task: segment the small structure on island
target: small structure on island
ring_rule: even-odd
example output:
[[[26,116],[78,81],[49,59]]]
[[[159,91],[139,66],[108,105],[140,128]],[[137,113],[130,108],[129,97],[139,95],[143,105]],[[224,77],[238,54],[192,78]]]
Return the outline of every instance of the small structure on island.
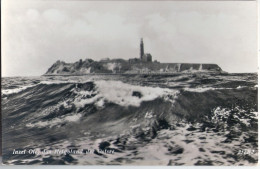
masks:
[[[152,62],[152,55],[149,53],[144,53],[144,47],[143,38],[141,38],[140,49],[140,60],[143,62]]]
[[[141,38],[140,47],[140,58],[135,58],[129,59],[129,63],[133,63],[148,62],[152,62],[152,55],[149,53],[144,53],[144,47],[143,38]]]

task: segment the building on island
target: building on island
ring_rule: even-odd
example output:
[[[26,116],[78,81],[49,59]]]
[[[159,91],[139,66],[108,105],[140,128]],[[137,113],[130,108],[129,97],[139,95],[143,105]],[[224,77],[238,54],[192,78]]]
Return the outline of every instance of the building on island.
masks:
[[[143,62],[152,62],[152,58],[151,54],[147,53],[144,53],[144,47],[143,38],[141,38],[140,49],[140,60]]]
[[[129,63],[140,63],[140,59],[138,58],[131,58],[133,59],[129,59]]]
[[[144,53],[144,47],[143,38],[141,38],[140,47],[140,58],[135,58],[129,59],[129,63],[133,63],[148,62],[152,62],[152,55],[149,53]]]
[[[145,53],[142,57],[141,61],[142,60],[144,62],[152,62],[152,57],[150,53]]]

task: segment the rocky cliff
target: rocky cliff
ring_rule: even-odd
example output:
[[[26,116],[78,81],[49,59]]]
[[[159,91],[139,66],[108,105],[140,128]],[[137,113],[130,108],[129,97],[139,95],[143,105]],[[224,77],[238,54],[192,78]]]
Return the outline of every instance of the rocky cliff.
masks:
[[[81,60],[74,63],[66,63],[62,61],[58,61],[51,66],[45,74],[46,75],[80,75],[96,73],[121,73],[125,74],[152,73],[166,73],[187,72],[222,72],[222,69],[216,64],[201,64],[179,63],[167,63],[151,62],[147,62],[129,63],[128,61],[121,59],[117,59],[101,61],[95,61],[91,59],[87,59],[83,61]]]

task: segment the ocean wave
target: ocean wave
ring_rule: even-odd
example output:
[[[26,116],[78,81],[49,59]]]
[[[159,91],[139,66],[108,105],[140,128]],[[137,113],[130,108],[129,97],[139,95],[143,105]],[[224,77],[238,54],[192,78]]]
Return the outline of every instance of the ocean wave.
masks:
[[[105,81],[101,80],[103,81],[98,81],[94,82],[96,88],[92,91],[77,91],[76,88],[72,90],[77,94],[75,101],[74,99],[74,104],[78,107],[84,107],[84,105],[92,103],[96,103],[94,104],[99,107],[103,107],[104,103],[107,102],[113,103],[117,104],[121,106],[134,106],[138,107],[144,101],[150,101],[155,99],[159,97],[162,97],[169,101],[174,99],[172,98],[176,97],[179,92],[176,90],[164,89],[157,87],[156,88],[152,87],[147,87],[127,84],[120,81]],[[169,95],[175,97],[167,97]]]
[[[231,88],[220,88],[208,87],[204,87],[202,88],[185,88],[184,91],[195,92],[201,93],[204,92],[212,90],[220,90],[229,89],[233,89]]]
[[[139,76],[130,77],[114,76],[112,77],[91,79],[90,77],[83,77],[79,80],[75,77],[53,77],[49,80],[43,79],[29,89],[5,98],[2,104],[4,133],[3,141],[6,145],[3,150],[4,161],[9,164],[91,164],[100,165],[105,164],[118,165],[122,164],[131,165],[239,165],[247,164],[254,165],[257,161],[257,153],[243,157],[236,153],[241,149],[253,149],[258,151],[258,139],[257,135],[258,117],[256,83],[252,83],[248,86],[244,83],[226,83],[219,80],[211,80],[203,77],[206,81],[201,81],[200,77],[196,77],[195,81],[189,82],[189,78],[177,80],[169,76],[168,79],[151,76],[139,78]],[[27,156],[21,155],[9,156],[12,151],[20,148],[43,148],[47,150],[60,149],[76,149],[93,150],[93,153],[82,156],[74,154],[43,154]],[[115,154],[108,154],[94,151],[101,149],[114,150]],[[16,84],[5,88],[15,88],[21,84]],[[181,87],[172,89],[176,85]],[[188,81],[187,85],[183,81]]]
[[[35,85],[29,85],[27,86],[23,86],[11,89],[5,89],[1,91],[2,95],[8,95],[16,93],[18,93],[32,87],[37,86]]]
[[[65,79],[63,80],[57,80],[45,81],[41,81],[40,84],[44,84],[48,85],[55,84],[78,84],[76,83],[82,84],[93,81],[90,79],[83,79],[71,80]]]
[[[35,127],[41,128],[44,127],[48,127],[52,128],[54,126],[60,125],[60,124],[68,122],[75,122],[79,120],[82,116],[81,114],[72,114],[74,115],[69,115],[60,117],[58,118],[54,118],[51,120],[41,121],[34,123],[30,123],[26,124],[26,127],[34,128]]]
[[[82,84],[92,81],[90,80],[79,80],[81,81],[77,80],[53,80],[49,81],[42,81],[36,84],[31,84],[23,86],[21,85],[15,88],[9,89],[4,89],[0,92],[2,92],[2,95],[11,95],[9,94],[19,93],[29,88],[37,86],[37,85],[41,85],[41,84],[45,85],[60,84]]]
[[[217,88],[213,87],[205,87],[189,88],[184,88],[184,91],[195,92],[200,93],[212,90],[227,90],[238,89],[249,88],[253,88],[253,89],[257,88],[256,86],[252,87],[244,86],[239,86],[235,88],[228,88],[230,87],[225,88],[221,87]]]

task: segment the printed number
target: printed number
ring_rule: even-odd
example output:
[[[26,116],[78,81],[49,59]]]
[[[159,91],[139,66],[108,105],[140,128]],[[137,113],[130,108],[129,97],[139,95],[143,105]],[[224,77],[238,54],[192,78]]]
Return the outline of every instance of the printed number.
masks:
[[[251,155],[255,153],[256,151],[253,149],[241,149],[238,151],[238,155]]]

